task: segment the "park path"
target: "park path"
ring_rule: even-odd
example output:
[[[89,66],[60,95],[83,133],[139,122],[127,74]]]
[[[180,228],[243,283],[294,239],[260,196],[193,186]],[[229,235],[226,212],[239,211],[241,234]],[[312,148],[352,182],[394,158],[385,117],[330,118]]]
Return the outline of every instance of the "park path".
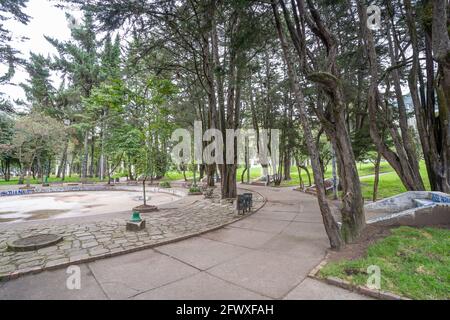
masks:
[[[64,269],[43,272],[0,283],[0,299],[365,299],[364,296],[322,283],[307,277],[308,273],[325,257],[328,243],[316,200],[313,196],[294,191],[290,188],[278,188],[246,186],[264,195],[267,200],[266,205],[256,213],[251,216],[220,229],[182,241],[116,257],[104,259],[81,265],[81,290],[68,290],[66,284],[68,275]]]

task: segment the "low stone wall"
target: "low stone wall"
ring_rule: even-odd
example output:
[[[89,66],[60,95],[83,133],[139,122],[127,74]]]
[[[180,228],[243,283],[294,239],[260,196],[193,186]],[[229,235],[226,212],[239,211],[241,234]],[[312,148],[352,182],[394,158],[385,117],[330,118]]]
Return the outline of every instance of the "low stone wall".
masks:
[[[39,187],[35,187],[28,189],[24,189],[6,190],[0,191],[0,197],[9,196],[23,195],[43,193],[67,192],[86,191],[98,191],[119,190],[113,186],[109,185],[80,185],[72,186],[66,185],[68,186],[59,186]]]
[[[365,205],[366,211],[385,213],[384,215],[368,220],[367,224],[392,225],[425,226],[444,224],[450,224],[450,195],[441,192],[417,191],[411,191],[379,201]],[[414,199],[430,200],[430,203],[423,206],[418,206],[414,203]]]
[[[409,191],[411,192],[406,192],[400,195],[395,196],[371,203],[365,205],[365,210],[370,210],[375,212],[377,211],[391,213],[395,213],[403,211],[408,210],[414,207],[413,199],[428,199],[429,192],[423,191]]]
[[[446,193],[438,192],[431,192],[431,200],[434,202],[441,203],[445,203],[450,204],[450,195],[444,194]]]
[[[0,191],[0,197],[13,196],[36,194],[45,193],[69,192],[88,191],[141,191],[141,187],[137,188],[128,186],[102,185],[67,185],[65,186],[58,186],[40,187],[36,187],[28,189],[22,189],[6,190]],[[187,195],[187,191],[182,189],[168,188],[150,187],[146,187],[146,191],[154,193],[164,193],[171,194],[176,196],[183,197]]]
[[[398,213],[403,211],[408,210],[415,208],[414,199],[424,199],[431,200],[437,203],[450,203],[450,195],[441,192],[417,191],[410,191],[402,194],[384,199],[376,202],[370,203],[365,205],[365,209],[374,212]]]
[[[450,204],[438,204],[432,206],[417,208],[384,217],[379,218],[367,223],[379,225],[388,226],[395,226],[399,225],[404,226],[409,226],[420,227],[438,225],[446,225],[450,224]]]

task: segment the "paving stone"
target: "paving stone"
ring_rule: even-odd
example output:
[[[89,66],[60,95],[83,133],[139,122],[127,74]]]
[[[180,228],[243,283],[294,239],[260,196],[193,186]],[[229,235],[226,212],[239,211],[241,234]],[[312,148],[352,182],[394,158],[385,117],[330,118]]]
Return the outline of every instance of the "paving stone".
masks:
[[[95,256],[104,255],[110,252],[108,249],[104,249],[104,248],[102,249],[98,249],[90,250],[89,253],[90,256]]]
[[[18,269],[23,269],[31,267],[38,266],[42,265],[44,261],[44,259],[39,259],[41,260],[35,260],[28,262],[23,263],[18,266]]]
[[[89,248],[94,247],[98,245],[98,242],[94,241],[92,242],[82,243],[82,248]]]
[[[115,218],[111,220],[104,219],[95,222],[83,223],[59,224],[55,225],[50,222],[44,224],[34,225],[27,228],[9,228],[0,234],[0,266],[2,274],[11,273],[19,273],[36,267],[45,263],[44,268],[53,267],[73,261],[83,260],[87,257],[99,257],[109,254],[116,254],[188,235],[230,222],[234,217],[232,206],[220,206],[208,200],[201,200],[196,203],[181,204],[177,207],[162,210],[144,216],[148,223],[147,229],[137,232],[125,232],[126,218]],[[64,243],[30,252],[11,252],[7,250],[6,242],[25,234],[37,234],[55,233],[64,236]]]
[[[91,240],[96,238],[92,235],[90,236],[85,236],[79,237],[77,238],[81,241]]]
[[[58,250],[58,247],[56,246],[50,246],[52,247],[48,247],[40,249],[37,252],[40,254],[44,254],[56,251]]]
[[[13,265],[6,265],[4,266],[0,266],[0,274],[3,274],[11,272],[15,270],[17,268]]]
[[[56,260],[48,261],[45,266],[47,268],[56,266],[64,264],[69,262],[69,258],[63,258]]]
[[[47,262],[48,261],[53,260],[58,260],[66,257],[65,256],[61,251],[59,254],[55,255],[51,255],[46,257]]]

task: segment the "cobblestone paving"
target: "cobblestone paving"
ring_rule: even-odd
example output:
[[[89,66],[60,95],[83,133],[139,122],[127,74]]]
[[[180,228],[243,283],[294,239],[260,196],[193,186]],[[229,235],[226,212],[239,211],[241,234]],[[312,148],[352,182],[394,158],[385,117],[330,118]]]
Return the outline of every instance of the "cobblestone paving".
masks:
[[[97,259],[135,251],[219,227],[243,217],[235,213],[231,204],[222,204],[216,199],[202,199],[186,205],[141,215],[146,221],[146,229],[138,232],[129,232],[125,230],[126,220],[121,218],[117,218],[81,224],[52,225],[51,220],[43,222],[42,224],[24,229],[8,229],[0,232],[0,279],[4,278],[9,279],[25,274],[72,264],[91,261]],[[48,233],[63,235],[63,241],[56,245],[29,252],[16,252],[8,251],[7,241],[12,241],[20,237]],[[254,193],[254,208],[259,208],[265,200],[258,194]]]

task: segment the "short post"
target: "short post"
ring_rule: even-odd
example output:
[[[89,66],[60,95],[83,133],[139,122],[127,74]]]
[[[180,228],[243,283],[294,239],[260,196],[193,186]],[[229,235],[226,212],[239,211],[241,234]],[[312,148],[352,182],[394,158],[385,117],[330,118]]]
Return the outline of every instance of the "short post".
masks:
[[[133,211],[131,218],[128,222],[127,220],[126,229],[128,231],[139,231],[143,229],[145,229],[146,225],[145,220],[142,219],[139,211]]]
[[[140,222],[142,219],[140,215],[140,212],[138,211],[133,211],[132,216],[130,221],[135,222]]]

